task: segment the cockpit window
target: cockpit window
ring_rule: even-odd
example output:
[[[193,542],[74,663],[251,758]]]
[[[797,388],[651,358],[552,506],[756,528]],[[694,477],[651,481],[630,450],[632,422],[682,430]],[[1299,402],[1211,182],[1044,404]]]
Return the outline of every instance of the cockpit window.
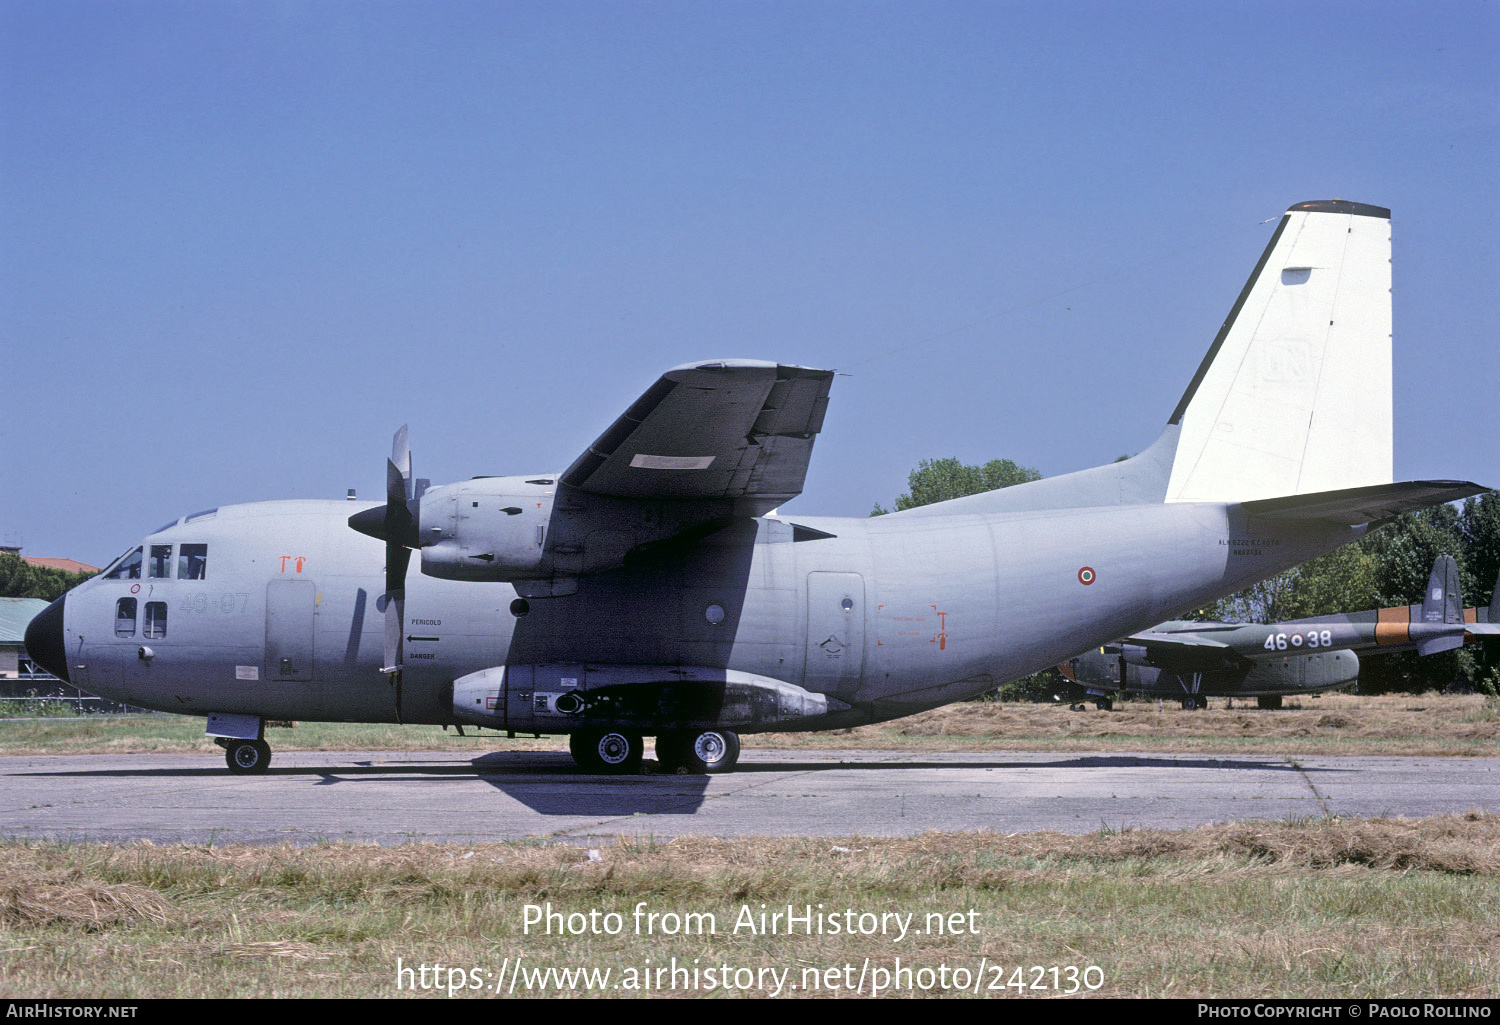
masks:
[[[128,554],[120,559],[114,567],[105,575],[105,579],[137,579],[141,578],[142,560],[142,547],[137,547]]]
[[[171,577],[171,567],[172,545],[150,545],[150,556],[148,564],[148,576],[154,579]]]
[[[150,639],[159,639],[166,636],[167,622],[167,606],[165,602],[154,601],[145,603],[145,612],[143,630],[143,637]]]
[[[115,633],[117,637],[127,638],[134,636],[136,629],[137,599],[133,597],[123,597],[117,601],[115,625]]]
[[[193,580],[206,579],[206,544],[183,544],[179,546],[178,579]]]

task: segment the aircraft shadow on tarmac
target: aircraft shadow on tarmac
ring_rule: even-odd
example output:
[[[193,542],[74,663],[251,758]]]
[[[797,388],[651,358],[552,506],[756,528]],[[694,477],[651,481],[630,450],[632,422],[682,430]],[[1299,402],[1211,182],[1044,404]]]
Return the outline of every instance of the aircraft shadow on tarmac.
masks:
[[[608,776],[586,774],[565,755],[538,752],[501,752],[482,755],[460,764],[427,764],[399,761],[360,761],[341,766],[272,766],[262,779],[316,777],[316,786],[339,786],[359,782],[418,783],[445,778],[478,779],[540,814],[563,816],[692,815],[704,803],[713,776],[656,774]],[[1353,771],[1339,768],[1302,767],[1286,759],[1267,759],[1122,755],[1094,755],[1061,758],[1047,761],[890,759],[848,761],[800,760],[743,762],[729,780],[791,772],[802,774],[833,771],[1089,769],[1140,768],[1175,770],[1247,770],[1320,773]],[[71,770],[17,774],[27,776],[138,778],[225,777],[223,768],[220,767]]]

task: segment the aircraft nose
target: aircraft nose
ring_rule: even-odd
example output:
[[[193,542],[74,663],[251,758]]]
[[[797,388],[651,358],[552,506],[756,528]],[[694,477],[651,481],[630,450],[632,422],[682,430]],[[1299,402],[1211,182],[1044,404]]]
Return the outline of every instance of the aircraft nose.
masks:
[[[24,642],[27,654],[34,662],[64,681],[69,681],[65,654],[64,621],[64,606],[66,595],[57,599],[30,621],[25,631]]]

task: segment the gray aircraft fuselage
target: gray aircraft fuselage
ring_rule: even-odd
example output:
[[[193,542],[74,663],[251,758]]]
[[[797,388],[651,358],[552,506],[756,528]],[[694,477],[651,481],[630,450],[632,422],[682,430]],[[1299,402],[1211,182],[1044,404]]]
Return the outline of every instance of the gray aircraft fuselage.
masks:
[[[396,688],[381,672],[384,546],[348,528],[348,516],[372,504],[336,501],[287,501],[230,506],[180,521],[145,539],[143,546],[207,545],[202,579],[152,578],[148,559],[139,578],[96,578],[66,595],[62,626],[71,681],[99,696],[184,714],[237,713],[276,719],[453,724],[452,682],[489,666],[545,666],[574,676],[596,666],[693,666],[753,673],[835,699],[826,715],[761,726],[765,729],[820,729],[886,720],[968,697],[1189,609],[1353,539],[1363,530],[1324,523],[1248,522],[1238,505],[1188,503],[926,516],[903,513],[873,518],[796,518],[796,525],[835,536],[795,541],[790,521],[748,517],[695,544],[640,564],[585,577],[574,595],[530,600],[527,614],[513,615],[511,584],[447,580],[407,573],[405,669],[398,710]],[[116,632],[119,600],[165,604],[165,624],[158,612]],[[526,730],[566,732],[568,725],[511,723]]]

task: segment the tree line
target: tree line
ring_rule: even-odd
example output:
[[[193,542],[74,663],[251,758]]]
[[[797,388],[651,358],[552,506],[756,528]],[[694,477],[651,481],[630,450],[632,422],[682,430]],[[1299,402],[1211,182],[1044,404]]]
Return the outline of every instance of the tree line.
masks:
[[[73,573],[58,569],[35,566],[26,562],[17,555],[0,554],[0,597],[41,598],[50,602],[63,595],[66,591],[91,578],[93,573]]]

